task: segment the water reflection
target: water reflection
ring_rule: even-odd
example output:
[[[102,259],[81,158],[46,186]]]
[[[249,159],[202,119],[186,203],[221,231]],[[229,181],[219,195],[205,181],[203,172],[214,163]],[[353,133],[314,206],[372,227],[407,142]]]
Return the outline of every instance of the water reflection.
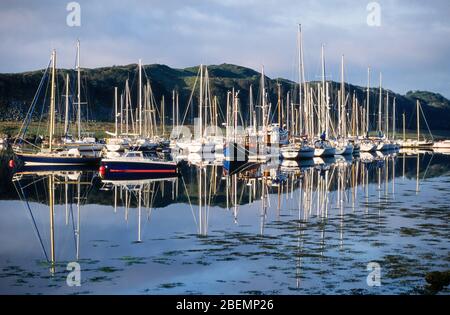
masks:
[[[161,244],[175,235],[181,239],[189,239],[193,251],[206,254],[212,251],[204,265],[210,265],[216,251],[229,255],[227,251],[233,244],[226,245],[223,249],[211,249],[212,245],[229,242],[230,235],[238,235],[238,245],[258,246],[264,253],[265,259],[272,259],[272,264],[279,260],[281,255],[291,255],[281,260],[293,260],[295,288],[300,289],[312,284],[307,272],[315,264],[332,264],[329,259],[330,255],[335,258],[343,252],[353,253],[359,245],[353,230],[369,228],[371,220],[375,219],[375,233],[386,233],[386,210],[396,204],[398,185],[407,180],[415,180],[414,194],[418,199],[424,179],[448,174],[448,158],[443,155],[433,155],[426,152],[402,151],[398,153],[382,154],[363,154],[355,159],[335,158],[328,160],[319,159],[303,162],[284,161],[279,164],[250,164],[239,173],[227,174],[219,163],[212,160],[197,159],[183,166],[180,176],[165,178],[125,178],[117,180],[100,179],[95,169],[39,169],[26,168],[14,175],[13,182],[22,203],[29,214],[42,255],[33,259],[47,259],[51,275],[57,273],[58,259],[62,262],[75,260],[92,259],[95,255],[90,247],[85,251],[80,248],[89,245],[95,238],[95,225],[104,227],[100,221],[89,222],[90,239],[82,239],[83,224],[88,224],[87,220],[104,220],[89,213],[106,206],[114,216],[122,214],[122,222],[128,225],[130,220],[134,220],[131,245],[121,244],[120,255],[131,258],[134,251],[133,244],[152,243],[146,249],[158,257],[160,248],[154,246],[152,235],[165,236],[159,240]],[[199,240],[204,240],[200,244],[188,233],[177,235],[177,229],[171,231],[169,221],[179,214],[171,205],[190,213],[191,218],[178,221],[188,230],[194,230]],[[115,223],[106,227],[120,233],[113,238],[126,238]],[[253,255],[249,248],[239,246],[239,256]],[[154,209],[168,209],[153,218]],[[42,211],[43,206],[47,207],[47,219],[43,219]],[[178,248],[179,244],[171,243],[169,250]],[[67,247],[73,248],[72,254],[67,255]],[[57,245],[64,248],[59,256]],[[65,220],[54,220],[62,214]],[[310,257],[320,259],[312,264]],[[20,228],[31,228],[24,223]],[[326,292],[323,287],[317,292]],[[105,259],[111,258],[104,252]],[[318,246],[311,250],[311,244]],[[255,227],[254,233],[247,234]],[[355,217],[358,213],[364,217]],[[37,223],[37,217],[43,221]]]

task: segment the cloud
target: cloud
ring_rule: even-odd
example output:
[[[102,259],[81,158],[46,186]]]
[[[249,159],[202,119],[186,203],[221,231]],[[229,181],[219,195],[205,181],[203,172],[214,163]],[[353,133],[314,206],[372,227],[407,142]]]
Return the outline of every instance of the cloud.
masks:
[[[47,63],[51,48],[56,48],[60,57],[59,64],[64,67],[72,67],[74,63],[74,43],[78,37],[82,42],[83,66],[90,67],[124,64],[135,62],[141,57],[145,63],[164,63],[176,67],[185,67],[200,64],[230,62],[259,70],[264,63],[266,72],[269,76],[296,79],[297,60],[296,36],[297,24],[302,22],[307,78],[316,79],[320,74],[320,47],[323,42],[326,46],[327,72],[333,78],[338,78],[340,55],[345,54],[347,79],[352,83],[365,84],[366,68],[370,65],[375,72],[383,71],[386,87],[403,93],[410,89],[425,89],[439,92],[450,98],[450,61],[448,57],[450,50],[450,23],[448,19],[450,8],[447,0],[434,1],[431,5],[418,0],[406,2],[384,0],[379,2],[381,10],[381,27],[371,27],[366,24],[368,2],[345,0],[341,1],[253,0],[216,0],[210,1],[190,0],[166,1],[162,0],[142,1],[134,0],[125,2],[117,0],[105,2],[80,0],[82,16],[80,28],[69,28],[65,23],[67,14],[65,1],[47,0],[36,2],[6,0],[0,3],[0,34],[2,41],[0,48],[0,72],[15,72],[40,68]]]

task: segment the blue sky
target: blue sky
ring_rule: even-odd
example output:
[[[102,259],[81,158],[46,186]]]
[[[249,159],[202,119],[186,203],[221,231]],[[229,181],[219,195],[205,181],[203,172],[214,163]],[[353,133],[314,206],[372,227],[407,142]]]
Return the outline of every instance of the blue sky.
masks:
[[[450,4],[449,0],[421,1],[417,0],[403,1],[389,0],[377,1],[380,7],[381,26],[371,26],[367,25],[367,5],[370,1],[235,0],[119,1],[78,1],[81,7],[81,27],[69,27],[66,23],[68,1],[55,0],[27,1],[2,0],[0,4],[0,72],[17,72],[42,68],[47,64],[51,49],[55,48],[58,53],[58,66],[73,67],[75,59],[75,41],[79,37],[82,47],[82,67],[95,67],[136,63],[140,57],[145,64],[161,63],[180,68],[200,64],[218,64],[226,62],[249,67],[259,71],[264,64],[267,76],[297,80],[296,34],[298,22],[303,26],[306,76],[310,80],[320,77],[320,46],[324,42],[328,77],[335,80],[339,80],[340,58],[344,53],[346,62],[346,80],[352,83],[366,85],[367,65],[372,67],[372,83],[377,82],[378,72],[383,72],[383,85],[387,88],[403,93],[409,90],[431,90],[450,98]]]

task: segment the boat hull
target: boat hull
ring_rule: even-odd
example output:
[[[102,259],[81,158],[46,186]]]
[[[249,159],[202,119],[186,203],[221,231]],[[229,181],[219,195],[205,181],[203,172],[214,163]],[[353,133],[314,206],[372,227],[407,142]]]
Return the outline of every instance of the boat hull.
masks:
[[[86,165],[97,166],[100,162],[101,158],[97,157],[87,157],[79,156],[81,157],[61,156],[52,155],[36,154],[28,154],[16,153],[16,155],[20,161],[21,161],[26,165]]]

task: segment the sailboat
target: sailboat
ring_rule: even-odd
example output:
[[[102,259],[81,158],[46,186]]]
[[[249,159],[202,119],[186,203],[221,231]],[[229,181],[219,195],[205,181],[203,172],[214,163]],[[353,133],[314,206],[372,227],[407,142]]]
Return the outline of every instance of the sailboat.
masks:
[[[154,150],[158,147],[158,143],[155,139],[153,131],[153,125],[156,120],[155,119],[150,84],[148,81],[144,88],[145,92],[145,110],[143,107],[143,102],[142,73],[142,61],[143,60],[139,59],[138,68],[138,74],[139,78],[138,85],[138,111],[136,115],[136,118],[138,122],[138,137],[134,141],[131,146],[132,149],[135,150],[145,151]]]
[[[69,133],[68,127],[69,123],[69,75],[66,75],[65,112],[64,137],[63,135],[62,140],[64,148],[69,149],[77,149],[80,151],[86,151],[85,154],[89,154],[94,156],[98,155],[98,152],[102,150],[104,146],[102,143],[98,143],[94,137],[90,136],[86,137],[82,137],[81,132],[81,79],[80,56],[80,42],[78,39],[77,44],[77,58],[76,56],[77,63],[76,67],[77,71],[77,124],[78,136],[75,140]]]
[[[379,96],[378,117],[378,136],[374,139],[374,143],[375,143],[377,147],[376,148],[377,151],[386,151],[391,149],[392,148],[382,129],[382,101],[383,97],[382,88],[382,75],[380,72],[379,82],[380,80],[379,91]],[[386,102],[387,104],[388,102],[388,98]],[[387,116],[386,119],[387,121]]]
[[[325,70],[324,49],[324,45],[322,45],[321,50],[322,79],[322,83],[317,90],[320,97],[318,97],[319,101],[318,126],[318,130],[325,130],[320,134],[319,139],[314,140],[314,149],[315,147],[314,156],[317,157],[334,157],[336,150],[327,138],[328,134],[329,126],[329,107],[328,82],[325,82]]]
[[[300,141],[296,141],[296,137],[294,136],[289,144],[280,148],[280,154],[283,159],[313,159],[315,150],[308,142],[306,137],[301,137]],[[303,106],[306,106],[306,104],[302,104],[303,99],[302,94],[302,88],[305,88],[304,94],[306,97],[306,90],[303,80],[304,80],[303,59],[303,52],[302,37],[301,26],[299,23],[298,30],[298,48],[299,78],[299,109],[297,112],[300,125],[303,125],[302,118]],[[294,121],[293,119],[289,125],[290,117],[287,117],[288,133],[295,134],[296,128],[294,128]],[[287,106],[287,113],[289,116],[289,99],[288,97]],[[291,114],[294,118],[295,114],[295,110],[291,110]]]
[[[13,147],[15,154],[20,161],[27,165],[97,165],[100,161],[100,157],[82,155],[78,149],[74,148],[68,150],[61,147],[57,147],[54,143],[55,125],[55,108],[56,82],[56,51],[53,49],[51,57],[51,81],[50,90],[51,88],[49,115],[49,133],[48,148],[43,146],[39,147],[24,140],[26,132],[31,121],[33,109],[35,108],[37,98],[34,99],[30,107],[28,114],[23,123]],[[48,73],[48,69],[47,67],[36,94],[38,95]],[[24,142],[32,146],[34,150],[30,152],[24,151]]]
[[[360,151],[363,152],[372,152],[376,151],[377,146],[375,142],[369,138],[370,124],[370,67],[368,67],[367,74],[367,87],[366,106],[365,113],[366,115],[365,120],[366,134],[366,138],[362,139],[360,142]]]
[[[335,155],[352,155],[354,146],[345,138],[346,134],[346,97],[345,93],[344,72],[344,55],[342,55],[341,64],[341,87],[339,95],[338,122],[338,138],[334,141],[335,149]]]
[[[417,133],[417,137],[414,141],[414,139],[406,139],[405,132],[405,116],[403,116],[403,139],[400,143],[401,148],[430,148],[433,146],[433,142],[434,141],[425,139],[423,140],[420,139],[420,113],[424,114],[423,113],[419,100],[416,100],[416,109]],[[431,131],[430,134],[431,136]]]
[[[188,141],[177,141],[177,146],[184,150],[187,149],[190,153],[201,154],[199,155],[211,153],[215,152],[216,143],[205,136],[205,131],[207,124],[207,109],[209,106],[209,85],[208,81],[209,79],[207,67],[205,67],[205,77],[203,74],[203,70],[204,66],[200,64],[199,74],[200,78],[199,87],[199,94],[198,115],[197,137],[193,139],[189,139]],[[195,90],[195,84],[194,87]]]

